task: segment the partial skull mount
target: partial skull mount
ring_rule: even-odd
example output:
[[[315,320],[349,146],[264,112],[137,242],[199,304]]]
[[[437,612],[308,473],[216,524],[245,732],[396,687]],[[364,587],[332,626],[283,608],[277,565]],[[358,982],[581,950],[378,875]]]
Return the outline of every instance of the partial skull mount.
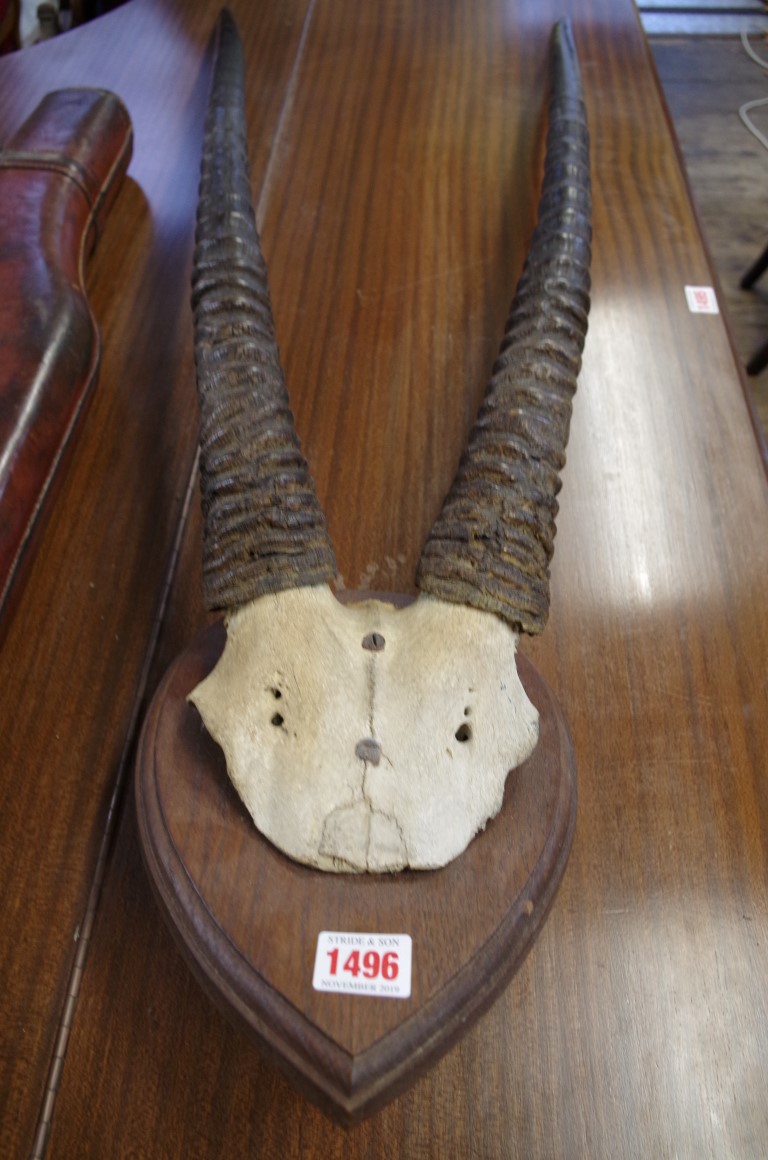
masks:
[[[191,696],[226,757],[228,772],[260,831],[292,858],[327,870],[382,871],[441,866],[456,857],[501,806],[507,772],[530,755],[537,738],[537,717],[520,684],[514,659],[518,632],[541,632],[549,611],[549,580],[560,479],[590,305],[591,209],[588,131],[571,26],[558,23],[551,37],[549,123],[538,219],[489,384],[451,488],[423,548],[416,576],[420,599],[402,611],[374,601],[345,609],[328,589],[337,569],[326,521],[297,436],[277,346],[265,264],[252,206],[247,161],[242,45],[230,14],[220,18],[202,161],[192,293],[199,404],[206,606],[227,615],[227,645],[218,666]]]
[[[515,663],[517,636],[495,615],[423,596],[403,609],[376,600],[344,607],[326,586],[310,586],[261,597],[229,617],[225,650],[215,670],[189,695],[224,754],[229,775],[260,832],[291,858],[323,870],[380,872],[441,867],[456,857],[501,808],[507,772],[530,756],[538,737],[538,714],[523,690]]]

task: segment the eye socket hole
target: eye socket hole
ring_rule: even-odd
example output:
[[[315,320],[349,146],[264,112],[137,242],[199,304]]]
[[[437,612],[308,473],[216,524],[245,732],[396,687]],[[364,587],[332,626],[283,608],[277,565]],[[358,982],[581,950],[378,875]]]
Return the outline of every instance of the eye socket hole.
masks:
[[[376,652],[383,651],[385,647],[385,638],[378,632],[367,633],[362,640],[362,646],[364,650]]]
[[[280,727],[284,722],[283,716],[279,713],[275,713],[271,719],[271,723],[273,726]]]
[[[460,725],[455,734],[455,739],[463,744],[471,739],[471,727],[465,722]]]
[[[280,689],[276,687],[272,687],[270,691],[275,699],[278,700],[282,698],[282,693]]]

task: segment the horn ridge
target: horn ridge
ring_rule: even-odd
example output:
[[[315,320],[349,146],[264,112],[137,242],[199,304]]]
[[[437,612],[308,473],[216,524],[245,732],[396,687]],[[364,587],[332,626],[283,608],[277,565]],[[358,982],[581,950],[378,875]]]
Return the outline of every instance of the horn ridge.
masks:
[[[327,527],[297,435],[280,362],[264,262],[251,199],[244,104],[244,62],[239,32],[231,15],[223,9],[217,25],[214,66],[203,144],[192,282],[196,370],[200,416],[200,481],[204,524],[203,569],[204,600],[208,609],[231,611],[267,593],[332,580],[337,569]]]
[[[580,369],[590,300],[591,206],[588,133],[577,58],[570,25],[564,21],[554,28],[550,51],[551,78],[546,158],[537,223],[488,388],[449,494],[425,544],[417,572],[417,587],[431,596],[498,614],[517,632],[537,633],[543,629],[549,610],[549,565],[554,550],[555,520],[577,374]]]

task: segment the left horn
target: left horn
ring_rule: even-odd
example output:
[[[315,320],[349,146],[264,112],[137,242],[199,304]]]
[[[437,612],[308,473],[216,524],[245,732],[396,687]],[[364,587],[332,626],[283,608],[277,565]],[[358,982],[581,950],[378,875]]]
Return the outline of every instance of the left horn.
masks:
[[[572,405],[587,327],[590,280],[591,210],[588,133],[577,57],[569,23],[559,23],[553,31],[551,50],[551,89],[546,160],[537,224],[488,389],[455,479],[424,548],[417,573],[417,586],[431,596],[498,614],[517,632],[536,633],[543,629],[549,610],[549,564],[553,553],[560,471],[564,464]]]
[[[264,262],[251,201],[244,107],[244,62],[239,32],[230,14],[223,9],[217,26],[215,60],[203,145],[192,294],[195,328],[195,357],[201,418],[201,488],[204,519],[204,592],[206,607],[230,612],[265,594],[326,582],[335,577],[336,565],[327,527],[296,432],[278,352]]]

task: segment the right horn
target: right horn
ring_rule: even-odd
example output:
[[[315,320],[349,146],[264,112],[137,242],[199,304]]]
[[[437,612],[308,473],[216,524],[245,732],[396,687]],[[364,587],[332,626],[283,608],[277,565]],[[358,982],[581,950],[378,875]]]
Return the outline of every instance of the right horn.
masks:
[[[217,25],[213,73],[203,146],[192,291],[195,329],[195,357],[201,418],[201,486],[204,521],[203,577],[206,608],[231,612],[264,594],[331,581],[337,568],[325,520],[296,433],[278,353],[266,275],[252,204],[247,159],[242,46],[236,24],[225,8]]]
[[[562,22],[553,29],[550,53],[551,80],[546,158],[537,223],[489,386],[453,483],[424,548],[417,573],[417,587],[431,596],[498,614],[517,632],[541,632],[549,611],[549,564],[553,553],[560,471],[564,464],[572,405],[587,327],[590,280],[591,207],[588,133],[577,57],[570,24]]]

